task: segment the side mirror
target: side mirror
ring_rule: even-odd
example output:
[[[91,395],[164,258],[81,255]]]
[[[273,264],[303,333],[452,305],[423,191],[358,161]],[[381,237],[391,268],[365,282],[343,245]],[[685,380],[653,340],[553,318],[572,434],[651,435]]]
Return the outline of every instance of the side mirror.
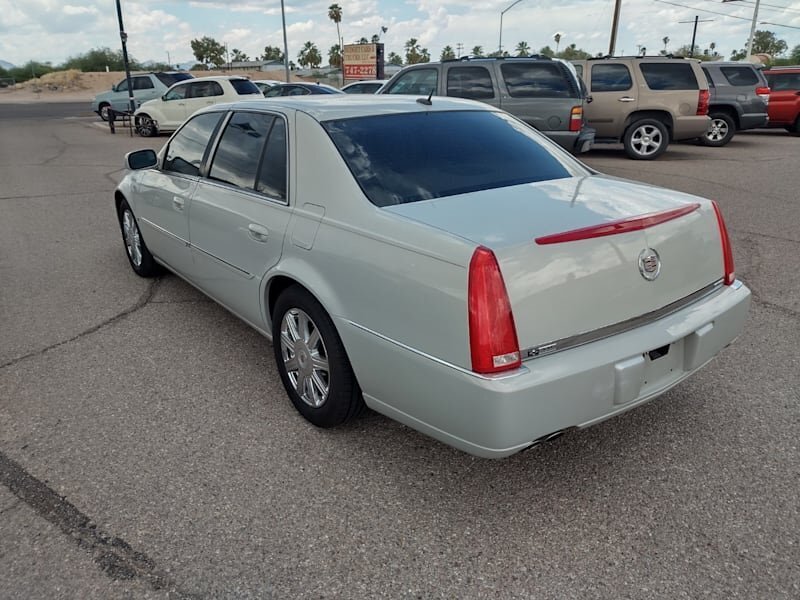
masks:
[[[146,169],[154,167],[158,164],[158,160],[156,152],[151,149],[145,149],[127,153],[125,156],[125,167],[131,170],[137,170]]]
[[[112,93],[113,92],[117,92],[117,85],[115,84],[113,84],[111,88]]]

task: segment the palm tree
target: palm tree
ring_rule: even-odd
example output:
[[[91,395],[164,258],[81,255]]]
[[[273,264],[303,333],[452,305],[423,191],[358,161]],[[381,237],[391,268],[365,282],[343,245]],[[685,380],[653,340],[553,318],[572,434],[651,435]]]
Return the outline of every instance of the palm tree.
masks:
[[[530,47],[527,42],[522,41],[517,44],[516,51],[518,57],[525,57],[529,56],[530,52]]]
[[[298,63],[305,68],[306,64],[312,68],[318,67],[322,61],[321,55],[313,42],[307,41],[301,50],[298,55]]]
[[[664,44],[664,54],[667,54],[667,46],[670,40],[671,39],[667,36],[661,39]]]
[[[560,39],[561,41],[562,37],[560,33],[556,33],[554,36],[554,40],[556,44],[556,54],[558,53],[559,49]]]
[[[449,60],[453,60],[456,58],[455,53],[452,47],[448,45],[442,49],[440,60],[442,61]]]
[[[328,17],[336,24],[337,34],[337,44],[339,48],[339,67],[341,68],[343,64],[343,42],[340,31],[339,25],[342,19],[342,8],[337,4],[335,3],[330,5],[328,11]],[[342,69],[342,86],[344,83],[344,72]]]
[[[475,57],[483,57],[483,50],[482,46],[473,46],[472,52],[471,54]]]
[[[716,46],[715,42],[711,42],[709,46],[712,56],[716,56],[716,54],[715,50]]]
[[[341,49],[338,43],[330,47],[328,54],[329,60],[329,65],[332,67],[340,68],[342,58]]]

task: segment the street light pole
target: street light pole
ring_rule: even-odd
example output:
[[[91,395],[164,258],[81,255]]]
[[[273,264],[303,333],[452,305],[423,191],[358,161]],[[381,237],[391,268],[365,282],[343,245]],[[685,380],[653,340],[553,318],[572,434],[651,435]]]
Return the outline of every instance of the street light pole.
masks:
[[[129,62],[126,43],[127,39],[127,35],[124,30],[120,0],[116,0],[116,7],[118,19],[124,66],[128,91],[129,103],[129,108],[131,115],[136,109],[133,93]]]
[[[284,55],[285,77],[287,84],[290,80],[289,68],[288,47],[286,25],[284,2],[284,0],[281,0],[282,28],[283,27]]]
[[[503,19],[503,15],[523,0],[516,0],[510,5],[500,13],[500,25],[499,38],[498,53],[502,55],[502,39]]]

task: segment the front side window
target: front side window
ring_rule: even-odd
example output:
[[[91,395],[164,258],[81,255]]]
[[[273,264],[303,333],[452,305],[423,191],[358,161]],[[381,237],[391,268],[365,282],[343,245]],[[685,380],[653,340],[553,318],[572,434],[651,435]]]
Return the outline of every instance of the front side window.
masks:
[[[182,127],[171,140],[165,158],[163,170],[193,176],[199,175],[199,171],[206,148],[221,118],[222,113],[214,112],[199,115],[193,118]]]
[[[470,66],[466,67],[452,67],[448,69],[447,76],[447,96],[457,97],[471,99],[490,99],[495,97],[494,88],[491,77],[488,70],[484,67],[476,66]]]
[[[304,87],[296,86],[292,86],[284,89],[284,96],[291,96],[308,95],[312,92]]]
[[[275,118],[271,115],[257,113],[239,112],[234,114],[228,123],[222,135],[209,172],[210,178],[246,189],[254,189],[255,182],[262,151]]]
[[[517,63],[502,64],[501,69],[504,81],[510,96],[514,97],[529,98],[578,97],[579,91],[573,88],[561,67],[558,63],[543,62]]]
[[[591,67],[591,92],[617,92],[629,90],[632,86],[632,78],[627,66],[622,64],[593,64]]]
[[[164,97],[164,101],[169,101],[182,100],[186,98],[187,93],[188,83],[183,85],[176,86],[167,91]]]
[[[730,85],[735,86],[754,86],[759,83],[759,79],[755,72],[752,68],[732,66],[733,67],[721,67],[720,70]]]
[[[115,87],[116,91],[119,92],[127,91],[128,87],[127,80],[122,80],[122,81],[118,83]]]
[[[767,75],[768,84],[772,91],[781,91],[800,90],[800,73],[784,73],[780,74],[775,73]]]
[[[415,69],[400,75],[398,78],[386,92],[390,94],[397,94],[428,95],[436,92],[438,84],[438,73],[436,69],[432,68]]]
[[[698,90],[699,86],[693,70],[692,66],[689,62],[679,61],[674,63],[653,63],[641,62],[640,68],[648,87],[652,90],[657,91],[680,90]]]
[[[137,77],[133,79],[133,89],[136,90],[153,89],[154,87],[153,83],[149,77]]]
[[[504,113],[482,111],[439,111],[385,115],[328,121],[323,125],[367,197],[373,204],[382,207],[528,183],[590,174],[579,163],[567,155],[546,147],[531,127]]]

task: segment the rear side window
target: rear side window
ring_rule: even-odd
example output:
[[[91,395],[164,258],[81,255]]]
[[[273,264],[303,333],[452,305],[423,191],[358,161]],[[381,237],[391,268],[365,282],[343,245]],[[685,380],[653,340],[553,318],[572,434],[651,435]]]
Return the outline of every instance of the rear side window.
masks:
[[[429,112],[374,116],[325,122],[323,125],[369,200],[380,207],[438,198],[476,191],[589,174],[566,154],[550,150],[542,144],[532,128],[504,113],[488,111]]]
[[[704,74],[707,80],[709,87],[715,87],[715,84],[712,78],[712,76],[709,70],[705,67],[701,67]]]
[[[191,176],[199,176],[199,169],[207,146],[220,120],[222,113],[206,113],[190,119],[173,137],[167,150],[164,165],[164,170]]]
[[[800,73],[784,73],[780,74],[774,73],[766,75],[770,88],[775,91],[800,90]]]
[[[286,201],[287,195],[287,147],[286,126],[284,120],[280,118],[276,118],[271,129],[263,155],[256,184],[256,190],[271,197]]]
[[[257,95],[261,96],[262,94],[258,88],[252,81],[244,79],[234,79],[229,81],[233,87],[238,95]]]
[[[311,91],[303,87],[297,86],[290,86],[292,87],[287,87],[283,89],[283,96],[292,96],[307,95],[311,94]]]
[[[415,69],[399,75],[397,79],[386,92],[390,94],[399,94],[428,95],[431,93],[436,93],[438,84],[438,74],[437,70],[433,68],[427,69]]]
[[[501,72],[510,96],[523,98],[530,97],[536,98],[551,97],[575,97],[579,96],[578,90],[571,84],[565,73],[557,63],[546,62],[502,63]]]
[[[470,66],[468,67],[451,67],[447,73],[447,96],[457,97],[471,99],[490,99],[495,97],[494,88],[491,77],[488,70],[484,67],[476,66]]]
[[[632,79],[628,67],[622,64],[595,64],[591,66],[591,92],[612,92],[629,90],[632,86]]]
[[[254,189],[261,153],[275,117],[271,115],[255,113],[240,112],[234,114],[228,123],[220,139],[209,173],[210,178],[246,189]]]
[[[187,85],[188,89],[187,98],[197,98],[219,96],[224,94],[222,87],[217,81],[206,81],[204,82],[192,83]]]
[[[730,85],[735,86],[754,86],[759,83],[759,79],[755,72],[752,68],[732,66],[733,67],[721,67],[720,70]]]
[[[169,87],[175,83],[188,79],[192,79],[194,77],[188,73],[156,73],[155,75],[165,86]]]
[[[648,86],[651,90],[661,91],[672,90],[698,90],[699,86],[691,64],[687,62],[663,63],[652,63],[642,62],[639,66],[646,82]]]
[[[133,79],[133,90],[153,89],[154,85],[149,77],[137,77]]]

